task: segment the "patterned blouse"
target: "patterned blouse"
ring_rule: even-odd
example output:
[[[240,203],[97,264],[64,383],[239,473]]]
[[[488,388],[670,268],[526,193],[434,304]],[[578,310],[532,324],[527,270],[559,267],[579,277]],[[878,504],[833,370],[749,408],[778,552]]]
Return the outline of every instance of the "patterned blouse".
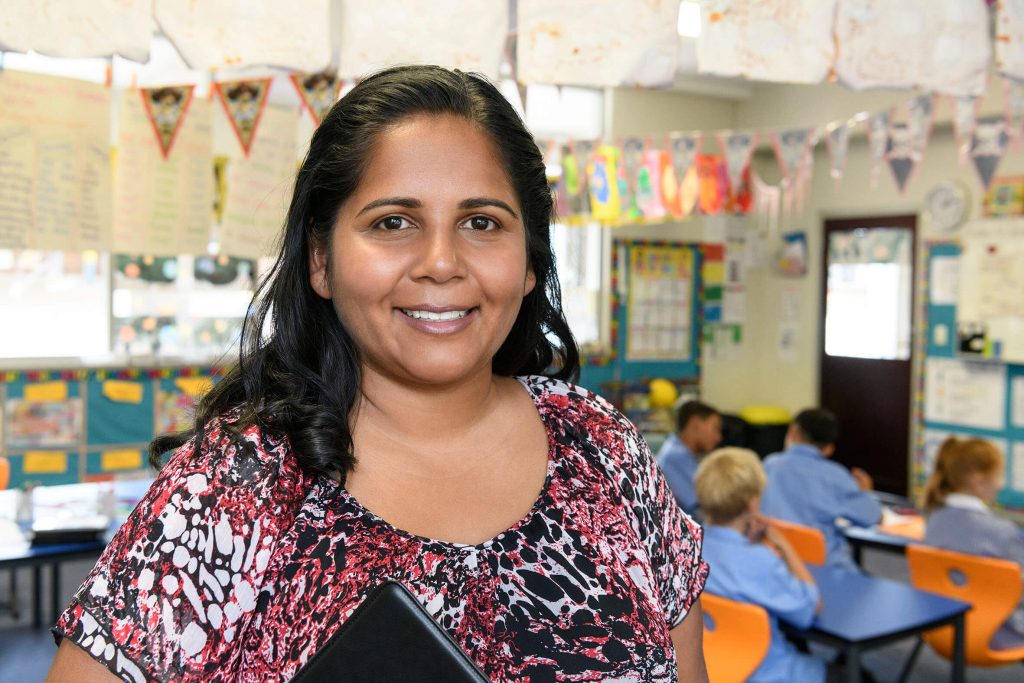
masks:
[[[702,591],[709,569],[700,556],[701,529],[677,506],[646,445],[631,423],[601,398],[581,388],[545,377],[522,377],[547,430],[550,447],[546,481],[532,510],[508,530],[477,546],[432,540],[397,529],[365,508],[334,480],[303,471],[288,443],[250,426],[242,435],[253,448],[241,448],[221,418],[210,422],[203,443],[190,442],[177,451],[112,542],[53,629],[57,639],[68,638],[125,681],[287,681],[324,645],[372,587],[389,577],[403,582],[493,681],[677,681],[676,660],[670,635]]]

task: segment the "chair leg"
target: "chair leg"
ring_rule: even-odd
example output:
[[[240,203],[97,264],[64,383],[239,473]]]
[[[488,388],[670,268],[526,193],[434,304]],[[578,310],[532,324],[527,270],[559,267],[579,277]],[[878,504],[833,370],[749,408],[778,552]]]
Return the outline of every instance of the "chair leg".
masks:
[[[913,650],[904,665],[897,680],[900,683],[906,683],[907,680],[914,666],[924,644],[923,638],[918,637]]]

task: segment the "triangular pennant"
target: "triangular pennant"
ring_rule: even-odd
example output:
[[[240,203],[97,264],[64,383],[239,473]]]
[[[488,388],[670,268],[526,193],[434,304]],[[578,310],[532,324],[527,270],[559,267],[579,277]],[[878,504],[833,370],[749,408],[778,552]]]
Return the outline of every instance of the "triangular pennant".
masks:
[[[894,123],[889,128],[889,138],[885,157],[892,171],[899,193],[903,194],[919,158],[915,148],[913,134],[909,123]]]
[[[1007,127],[1007,131],[1015,147],[1019,145],[1024,129],[1024,81],[1006,77],[1003,79],[1004,85],[1004,97]]]
[[[219,98],[246,156],[248,156],[261,117],[267,100],[272,78],[213,83],[213,87]]]
[[[725,155],[725,160],[730,186],[735,192],[739,186],[743,171],[749,162],[758,138],[758,133],[749,131],[738,131],[734,132],[721,132],[717,135],[719,143]]]
[[[193,96],[194,85],[183,85],[140,89],[144,107],[152,125],[164,158],[168,158],[172,147],[186,115]]]
[[[1006,122],[1004,117],[987,117],[978,119],[976,129],[972,140],[970,153],[983,188],[987,190],[991,182],[997,168],[1007,149],[1009,137],[1006,130]]]
[[[620,185],[620,193],[622,197],[622,208],[624,218],[631,219],[639,218],[642,214],[637,201],[637,186],[638,176],[643,159],[644,143],[640,137],[631,137],[624,140],[621,145],[621,154],[619,167]]]
[[[869,117],[867,131],[870,152],[871,166],[871,187],[877,186],[879,172],[886,155],[888,143],[891,112],[887,110],[873,114]]]
[[[298,93],[305,109],[309,112],[317,127],[338,98],[342,83],[335,69],[326,69],[321,71],[312,73],[299,73],[291,74],[290,78]]]
[[[827,145],[830,161],[830,174],[837,186],[843,175],[848,154],[850,134],[852,126],[850,121],[830,124],[827,130]]]
[[[808,127],[803,129],[794,129],[777,132],[772,134],[772,143],[783,178],[789,180],[795,175],[797,167],[804,155],[806,150],[810,145],[813,129]]]
[[[957,144],[959,163],[966,163],[970,150],[971,142],[975,129],[978,97],[969,95],[954,98],[954,131]]]
[[[661,166],[662,151],[654,148],[648,139],[645,145],[642,162],[637,176],[636,195],[636,202],[639,209],[645,218],[650,219],[663,218],[667,213],[666,208],[662,201],[661,190],[663,186],[661,175],[662,165]]]
[[[925,94],[911,99],[907,104],[909,115],[908,120],[910,133],[914,149],[922,158],[931,132],[933,112],[933,95]]]
[[[669,138],[669,151],[676,180],[681,183],[686,174],[693,164],[701,148],[702,137],[700,133],[672,133]]]

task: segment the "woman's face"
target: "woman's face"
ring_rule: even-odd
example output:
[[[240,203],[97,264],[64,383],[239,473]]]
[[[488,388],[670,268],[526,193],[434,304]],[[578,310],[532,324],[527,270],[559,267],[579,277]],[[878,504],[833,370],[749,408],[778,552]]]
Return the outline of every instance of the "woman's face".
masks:
[[[404,382],[436,385],[455,384],[477,373],[491,374],[491,361],[512,327],[524,297],[535,286],[535,277],[527,262],[525,230],[519,201],[489,138],[475,125],[455,116],[421,116],[405,119],[381,135],[369,157],[358,188],[340,208],[329,246],[310,255],[312,287],[320,296],[331,299],[339,317],[356,344],[364,373],[373,373]]]

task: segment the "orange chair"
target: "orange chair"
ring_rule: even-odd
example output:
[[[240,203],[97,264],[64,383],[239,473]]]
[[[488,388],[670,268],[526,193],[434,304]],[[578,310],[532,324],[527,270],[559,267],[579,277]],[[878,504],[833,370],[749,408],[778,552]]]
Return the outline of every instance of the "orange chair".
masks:
[[[700,598],[705,620],[703,634],[705,660],[711,683],[742,683],[756,670],[768,652],[771,635],[768,613],[760,606],[731,600],[705,592]]]
[[[965,617],[965,644],[966,664],[973,666],[998,666],[1024,660],[1024,647],[1007,650],[992,650],[989,646],[992,636],[1018,605],[1022,589],[1020,567],[1014,562],[948,551],[917,544],[907,545],[906,551],[912,586],[972,604]],[[942,657],[953,659],[953,627],[944,627],[924,634],[923,638]]]
[[[824,565],[826,558],[826,545],[824,535],[819,529],[808,526],[773,518],[768,518],[769,524],[783,535],[793,547],[798,557],[806,563],[817,565]]]
[[[10,462],[5,458],[0,456],[0,490],[6,489],[10,480]]]

